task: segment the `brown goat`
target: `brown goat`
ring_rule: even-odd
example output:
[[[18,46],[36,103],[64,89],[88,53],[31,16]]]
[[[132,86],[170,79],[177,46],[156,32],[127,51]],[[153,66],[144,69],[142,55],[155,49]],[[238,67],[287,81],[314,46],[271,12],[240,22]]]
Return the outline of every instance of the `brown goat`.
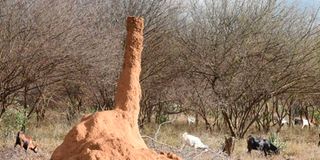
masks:
[[[35,153],[37,153],[37,146],[32,139],[32,138],[26,135],[21,131],[20,131],[17,133],[16,140],[14,147],[17,147],[15,146],[20,145],[21,148],[22,146],[25,150],[26,153],[28,149],[32,150]]]
[[[230,138],[225,137],[225,143],[223,148],[223,152],[226,152],[230,157],[231,155],[234,150],[235,142],[235,138],[233,137],[228,137]]]

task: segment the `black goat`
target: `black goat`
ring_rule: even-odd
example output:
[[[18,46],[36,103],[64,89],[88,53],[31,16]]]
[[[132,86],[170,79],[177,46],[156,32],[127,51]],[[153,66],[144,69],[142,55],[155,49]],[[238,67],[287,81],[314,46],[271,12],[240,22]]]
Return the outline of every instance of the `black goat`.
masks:
[[[294,125],[303,125],[303,120],[299,118],[295,117],[297,118],[294,118]]]
[[[320,135],[319,133],[319,138],[318,147],[320,147]]]
[[[264,152],[265,156],[272,154],[270,153],[278,154],[280,153],[279,149],[269,141],[265,139],[259,138],[255,138],[250,135],[248,137],[247,144],[248,152],[251,153],[251,150],[259,150]]]

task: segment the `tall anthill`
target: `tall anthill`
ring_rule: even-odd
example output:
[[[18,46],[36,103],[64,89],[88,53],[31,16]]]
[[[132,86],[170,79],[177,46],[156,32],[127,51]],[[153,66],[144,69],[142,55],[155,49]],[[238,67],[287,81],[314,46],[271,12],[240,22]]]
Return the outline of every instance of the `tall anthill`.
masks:
[[[140,107],[139,103],[141,95],[141,90],[139,82],[139,78],[141,69],[141,54],[143,47],[143,19],[138,17],[127,17],[127,32],[126,51],[125,51],[123,67],[118,83],[115,99],[116,103],[115,110],[99,112],[89,115],[83,117],[80,123],[73,127],[69,133],[66,136],[62,144],[56,148],[51,158],[53,160],[116,160],[145,160],[156,159],[160,160],[181,159],[172,154],[159,154],[152,150],[148,149],[139,132],[137,121]]]

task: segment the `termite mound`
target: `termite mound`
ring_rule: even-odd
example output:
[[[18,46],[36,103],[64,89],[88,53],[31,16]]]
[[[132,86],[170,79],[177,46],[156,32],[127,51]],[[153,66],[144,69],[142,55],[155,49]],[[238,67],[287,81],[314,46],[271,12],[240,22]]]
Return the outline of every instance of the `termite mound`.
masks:
[[[127,33],[123,67],[118,82],[115,98],[115,110],[99,112],[89,115],[83,117],[80,123],[73,127],[69,133],[66,136],[62,144],[56,148],[51,158],[53,160],[76,160],[80,159],[91,160],[109,160],[113,159],[138,160],[163,159],[163,160],[176,159],[181,159],[173,154],[159,154],[147,147],[140,134],[138,126],[138,116],[140,108],[139,104],[141,96],[141,90],[139,80],[141,69],[141,55],[143,47],[143,31],[144,25],[143,18],[137,17],[127,17]]]

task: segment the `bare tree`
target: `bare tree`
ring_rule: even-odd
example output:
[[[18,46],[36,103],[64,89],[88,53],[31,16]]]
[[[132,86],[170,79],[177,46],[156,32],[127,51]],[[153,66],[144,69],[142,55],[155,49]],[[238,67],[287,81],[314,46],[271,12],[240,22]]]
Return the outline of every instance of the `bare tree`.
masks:
[[[211,96],[215,105],[220,107],[226,123],[232,136],[243,137],[253,123],[261,116],[261,112],[270,98],[288,92],[294,92],[303,90],[302,85],[313,79],[313,71],[314,61],[312,60],[315,55],[316,41],[318,30],[314,22],[315,15],[308,16],[311,18],[303,18],[301,12],[292,12],[295,8],[286,6],[275,1],[236,1],[232,2],[226,1],[208,1],[204,3],[199,3],[195,1],[191,1],[192,6],[189,18],[185,28],[180,34],[180,41],[182,46],[186,48],[183,54],[187,66],[191,66],[190,71],[194,77],[201,77],[210,84]]]

